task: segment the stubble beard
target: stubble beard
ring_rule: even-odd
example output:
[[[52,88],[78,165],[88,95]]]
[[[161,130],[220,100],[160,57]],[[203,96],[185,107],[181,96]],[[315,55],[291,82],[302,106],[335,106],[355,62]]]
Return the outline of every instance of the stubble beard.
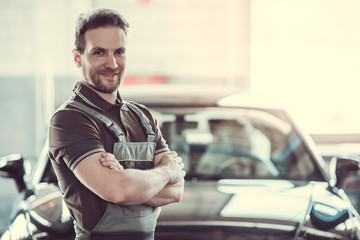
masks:
[[[83,75],[85,79],[86,82],[94,89],[100,92],[105,93],[112,93],[116,91],[119,87],[121,83],[121,81],[123,77],[123,70],[120,69],[118,70],[109,69],[99,70],[94,69],[87,72],[85,68],[83,68]],[[103,84],[100,78],[100,72],[114,73],[118,73],[115,75],[116,79],[116,84],[111,85],[107,85]]]

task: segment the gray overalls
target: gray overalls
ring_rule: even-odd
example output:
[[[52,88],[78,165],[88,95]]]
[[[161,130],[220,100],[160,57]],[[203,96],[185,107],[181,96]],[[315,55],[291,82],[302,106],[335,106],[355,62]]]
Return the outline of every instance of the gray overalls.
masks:
[[[160,213],[160,208],[156,208],[144,205],[123,206],[108,202],[107,208],[103,216],[92,231],[85,230],[75,223],[76,240],[84,239],[99,240],[127,239],[146,240],[152,240],[154,237],[154,231],[157,219]],[[95,117],[105,124],[115,135],[119,139],[114,144],[114,148],[113,153],[116,158],[120,160],[120,164],[125,168],[148,169],[153,168],[153,161],[156,143],[155,142],[155,135],[150,124],[149,120],[142,111],[138,109],[135,105],[126,101],[122,102],[137,114],[140,119],[142,124],[146,130],[147,136],[147,142],[127,142],[123,133],[108,117],[90,108],[83,104],[76,101],[70,100],[67,104],[72,106]]]

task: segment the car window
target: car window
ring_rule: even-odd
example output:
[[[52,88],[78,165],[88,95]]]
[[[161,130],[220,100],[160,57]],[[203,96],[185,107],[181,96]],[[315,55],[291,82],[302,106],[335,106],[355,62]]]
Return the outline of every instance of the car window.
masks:
[[[176,150],[183,159],[189,177],[218,178],[274,178],[300,180],[323,180],[322,176],[309,151],[305,146],[289,121],[281,115],[277,115],[270,112],[257,109],[221,108],[179,109],[154,109],[160,124],[163,135],[172,150]]]

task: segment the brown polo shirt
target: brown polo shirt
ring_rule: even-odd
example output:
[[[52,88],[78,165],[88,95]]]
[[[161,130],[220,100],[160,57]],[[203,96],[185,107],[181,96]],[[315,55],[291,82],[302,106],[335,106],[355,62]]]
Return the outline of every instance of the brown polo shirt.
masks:
[[[49,152],[50,158],[58,179],[59,186],[63,193],[64,199],[73,217],[79,225],[88,230],[92,230],[105,212],[107,203],[84,186],[75,176],[73,171],[78,163],[91,154],[99,152],[113,152],[113,146],[117,139],[109,129],[98,119],[74,108],[70,106],[62,105],[51,118],[49,130]],[[128,142],[147,142],[147,136],[145,131],[138,116],[123,103],[119,93],[117,99],[116,104],[112,104],[106,101],[90,88],[78,81],[73,91],[74,91],[73,99],[82,103],[101,113],[110,118],[113,122],[117,124],[124,134]],[[155,154],[169,150],[168,146],[163,138],[155,120],[147,108],[139,104],[135,104],[149,119],[156,137],[155,141],[156,145]]]

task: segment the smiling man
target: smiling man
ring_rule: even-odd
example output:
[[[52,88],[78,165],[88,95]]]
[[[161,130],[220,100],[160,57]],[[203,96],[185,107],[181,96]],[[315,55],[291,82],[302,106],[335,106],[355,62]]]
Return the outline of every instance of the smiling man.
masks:
[[[82,66],[83,74],[85,82],[101,94],[101,93],[110,94],[115,93],[120,84],[124,74],[126,59],[126,36],[124,30],[114,27],[102,27],[100,28],[88,30],[85,35],[86,46],[83,50],[74,49],[73,51],[74,59],[78,67]],[[115,101],[115,98],[111,99]]]
[[[85,15],[80,15],[76,30],[73,54],[75,63],[82,71],[83,79],[76,83],[73,97],[59,108],[52,117],[49,130],[49,154],[65,201],[75,222],[76,239],[147,239],[154,239],[154,230],[161,206],[180,201],[182,197],[184,184],[184,175],[182,159],[174,152],[169,150],[154,118],[146,107],[137,103],[123,100],[118,90],[124,75],[126,64],[126,47],[128,22],[114,10],[100,9]]]

